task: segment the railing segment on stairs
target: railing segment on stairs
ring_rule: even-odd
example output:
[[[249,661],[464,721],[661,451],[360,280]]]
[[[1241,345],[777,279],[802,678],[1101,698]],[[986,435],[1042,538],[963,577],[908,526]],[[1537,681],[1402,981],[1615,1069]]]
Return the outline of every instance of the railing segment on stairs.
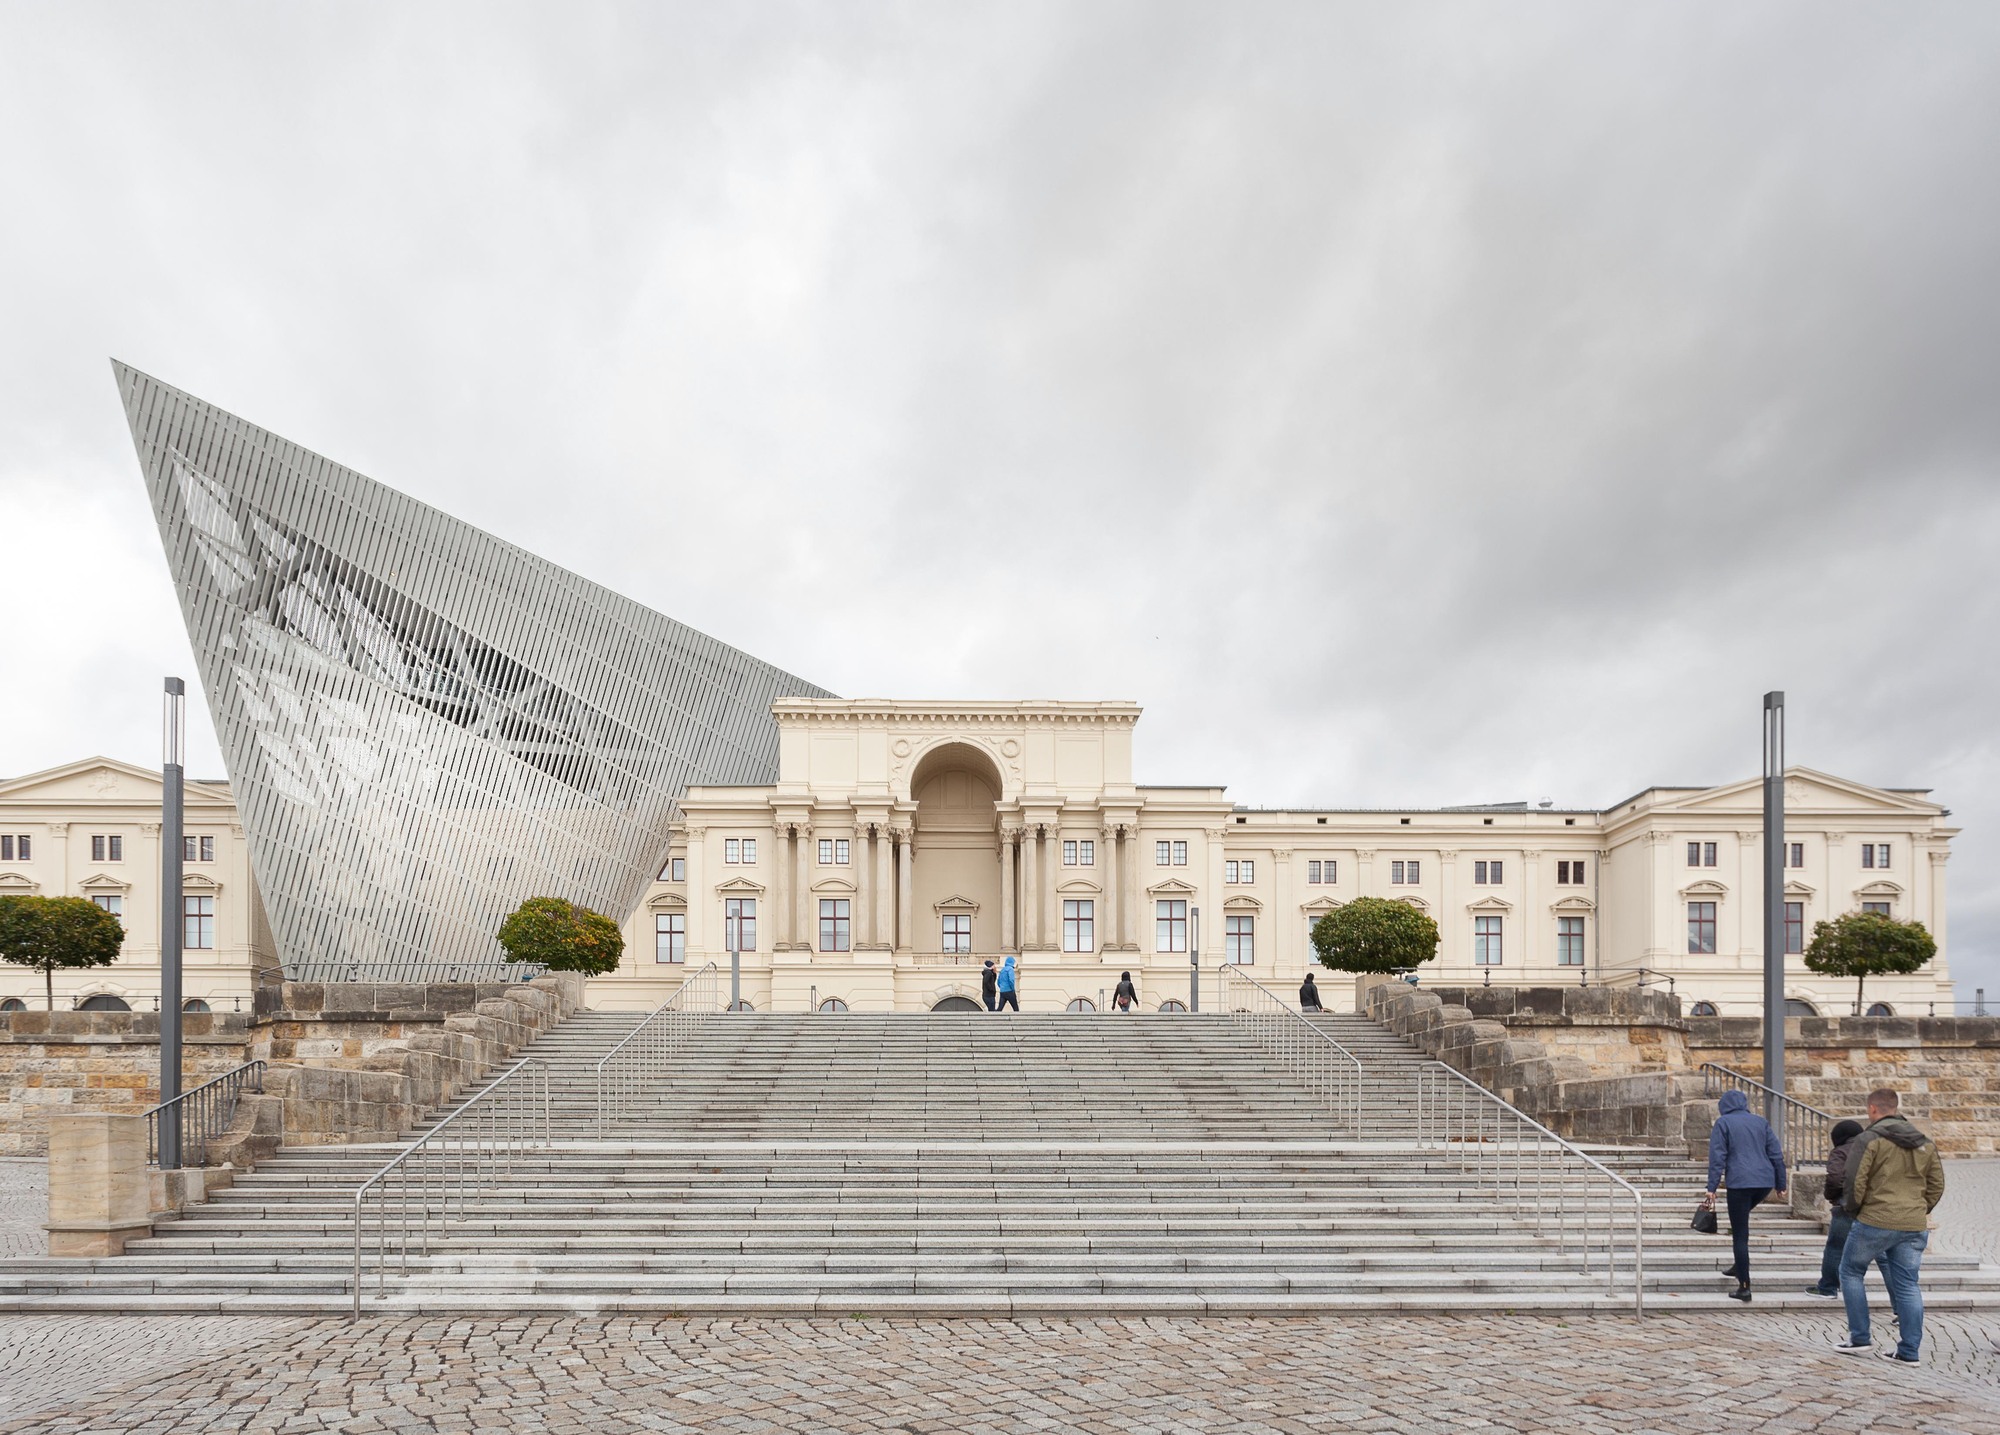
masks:
[[[711,962],[689,975],[666,1002],[651,1013],[595,1066],[598,1137],[605,1137],[612,1122],[629,1114],[638,1107],[645,1089],[669,1075],[669,1059],[701,1026],[701,1020],[723,1009],[721,978],[717,965]]]
[[[1766,1118],[1778,1132],[1787,1159],[1793,1168],[1824,1156],[1831,1146],[1831,1129],[1837,1119],[1831,1114],[1810,1106],[1731,1069],[1715,1063],[1704,1063],[1700,1068],[1704,1081],[1704,1095],[1712,1098],[1729,1089],[1741,1091],[1751,1100],[1753,1107],[1760,1103],[1764,1106]]]
[[[1644,1206],[1639,1190],[1600,1162],[1445,1063],[1426,1062],[1417,1077],[1417,1145],[1458,1157],[1460,1169],[1500,1199],[1509,1195],[1539,1236],[1548,1237],[1551,1222],[1560,1251],[1580,1250],[1585,1273],[1590,1274],[1601,1248],[1607,1296],[1616,1293],[1621,1266],[1629,1275],[1634,1314],[1644,1314]],[[1630,1202],[1629,1242],[1620,1219],[1621,1196]],[[1592,1209],[1601,1189],[1603,1206],[1595,1224]]]
[[[1362,1068],[1358,1058],[1311,1022],[1279,995],[1244,973],[1239,965],[1224,962],[1218,966],[1218,1004],[1222,1013],[1241,1026],[1255,1043],[1278,1058],[1333,1115],[1337,1123],[1359,1139]]]
[[[230,1128],[240,1096],[246,1088],[261,1094],[267,1063],[257,1059],[219,1075],[144,1113],[147,1121],[147,1164],[158,1165],[160,1123],[164,1114],[177,1108],[181,1127],[180,1147],[184,1164],[207,1165],[206,1142]],[[190,1163],[185,1158],[191,1155],[196,1158]]]
[[[352,1315],[360,1317],[369,1204],[373,1199],[376,1297],[386,1295],[386,1272],[393,1258],[401,1275],[407,1275],[412,1248],[424,1255],[434,1227],[441,1235],[450,1220],[463,1218],[470,1193],[496,1179],[531,1150],[548,1148],[552,1140],[548,1065],[539,1060],[524,1057],[408,1146],[361,1184],[354,1197],[353,1230]]]

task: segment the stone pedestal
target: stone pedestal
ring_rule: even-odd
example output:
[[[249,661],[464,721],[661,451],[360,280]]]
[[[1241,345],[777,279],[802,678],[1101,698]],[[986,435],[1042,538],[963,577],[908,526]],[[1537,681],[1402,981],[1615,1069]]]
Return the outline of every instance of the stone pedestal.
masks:
[[[151,1227],[145,1117],[92,1113],[57,1116],[50,1121],[49,1154],[49,1251],[54,1257],[84,1257],[120,1255],[127,1240],[150,1235]]]

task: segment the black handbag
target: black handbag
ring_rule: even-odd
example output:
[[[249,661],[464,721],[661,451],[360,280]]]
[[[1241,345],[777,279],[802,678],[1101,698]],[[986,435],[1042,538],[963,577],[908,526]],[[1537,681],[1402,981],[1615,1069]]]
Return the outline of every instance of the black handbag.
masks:
[[[1719,1228],[1716,1213],[1712,1205],[1703,1202],[1697,1209],[1690,1223],[1693,1230],[1705,1234],[1718,1234]]]

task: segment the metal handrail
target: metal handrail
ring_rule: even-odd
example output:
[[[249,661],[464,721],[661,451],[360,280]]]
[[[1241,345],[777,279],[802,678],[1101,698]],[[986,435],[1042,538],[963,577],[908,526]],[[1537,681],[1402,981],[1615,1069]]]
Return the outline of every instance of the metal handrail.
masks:
[[[398,1275],[407,1275],[412,1244],[427,1254],[434,1215],[440,1234],[451,1219],[464,1217],[469,1191],[479,1183],[496,1177],[535,1144],[547,1149],[552,1143],[548,1065],[537,1059],[524,1057],[408,1145],[360,1185],[354,1196],[353,1227],[352,1316],[359,1318],[362,1300],[367,1197],[376,1190],[376,1297],[384,1299],[394,1220]],[[514,1100],[528,1083],[525,1079],[511,1088],[507,1085],[531,1067],[539,1072],[539,1102],[530,1106]],[[531,1138],[539,1107],[540,1143]],[[398,1180],[397,1190],[391,1191],[391,1177]]]
[[[1242,971],[1240,964],[1225,962],[1217,966],[1219,1004],[1224,1014],[1232,1018],[1245,1018],[1251,1037],[1288,1065],[1357,1138],[1360,1134],[1360,1106],[1362,1067],[1357,1057],[1271,990]],[[1233,981],[1248,986],[1250,1006],[1238,1007],[1232,991]]]
[[[293,983],[407,985],[442,984],[525,984],[548,974],[548,969],[539,963],[514,963],[483,958],[461,962],[407,961],[352,961],[343,959],[311,958],[286,962],[283,978]]]
[[[1619,1267],[1617,1201],[1620,1190],[1631,1199],[1631,1284],[1634,1314],[1644,1315],[1644,1204],[1639,1190],[1608,1167],[1446,1063],[1433,1061],[1420,1066],[1417,1077],[1417,1146],[1458,1152],[1462,1173],[1487,1179],[1498,1196],[1510,1183],[1515,1200],[1540,1236],[1553,1213],[1559,1250],[1567,1254],[1575,1241],[1587,1276],[1593,1268],[1592,1182],[1600,1177],[1604,1180],[1603,1253],[1607,1295],[1615,1294]],[[1576,1195],[1577,1223],[1571,1221],[1573,1177],[1565,1163],[1582,1163],[1583,1187]]]
[[[663,1004],[648,1015],[594,1067],[598,1137],[605,1137],[610,1121],[628,1112],[635,1105],[641,1081],[664,1075],[664,1061],[695,1029],[692,1017],[711,1015],[722,1006],[718,965],[712,961],[686,977],[680,987]]]
[[[200,1150],[198,1165],[207,1165],[206,1142],[229,1128],[234,1118],[235,1108],[245,1086],[254,1080],[254,1091],[261,1095],[267,1062],[254,1059],[186,1091],[172,1100],[153,1107],[144,1113],[147,1123],[147,1165],[158,1165],[160,1116],[171,1108],[179,1108],[182,1156],[192,1149]]]
[[[1717,1095],[1717,1086],[1741,1091],[1747,1096],[1760,1095],[1764,1098],[1765,1116],[1772,1126],[1779,1129],[1781,1145],[1788,1161],[1795,1168],[1830,1149],[1832,1128],[1838,1117],[1802,1102],[1722,1065],[1710,1062],[1701,1064],[1705,1098]]]

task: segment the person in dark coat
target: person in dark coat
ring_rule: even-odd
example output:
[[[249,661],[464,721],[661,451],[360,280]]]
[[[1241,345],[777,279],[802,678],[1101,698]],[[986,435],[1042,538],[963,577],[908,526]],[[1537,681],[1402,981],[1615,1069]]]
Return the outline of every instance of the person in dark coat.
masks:
[[[1734,1264],[1724,1273],[1737,1279],[1737,1289],[1729,1293],[1732,1299],[1748,1302],[1751,1298],[1748,1234],[1750,1212],[1775,1190],[1782,1195],[1787,1189],[1785,1156],[1778,1138],[1764,1118],[1749,1111],[1747,1099],[1741,1091],[1726,1091],[1719,1101],[1719,1115],[1711,1130],[1706,1205],[1712,1207],[1718,1185],[1726,1185]]]
[[[1124,971],[1118,984],[1114,991],[1112,1000],[1114,1008],[1120,1012],[1130,1014],[1139,997],[1129,971]]]
[[[1865,1129],[1860,1122],[1849,1119],[1836,1122],[1830,1133],[1831,1149],[1827,1158],[1824,1194],[1832,1213],[1822,1257],[1821,1273],[1817,1285],[1807,1288],[1807,1293],[1825,1298],[1838,1298],[1841,1294],[1839,1278],[1839,1263],[1855,1219],[1843,1209],[1846,1173],[1854,1139]]]
[[[1309,972],[1305,976],[1299,994],[1301,1011],[1322,1011],[1323,1009],[1313,973]]]
[[[990,1012],[997,1010],[997,974],[994,962],[989,959],[984,964],[981,978],[982,986],[982,997],[986,1009]]]

